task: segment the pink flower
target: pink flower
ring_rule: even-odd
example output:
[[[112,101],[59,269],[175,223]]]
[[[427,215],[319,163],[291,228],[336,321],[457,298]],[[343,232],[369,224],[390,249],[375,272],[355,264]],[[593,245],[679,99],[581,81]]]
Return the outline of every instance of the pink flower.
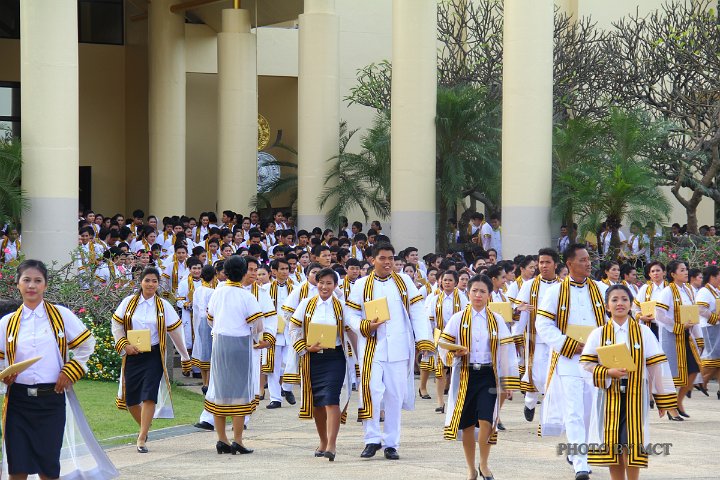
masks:
[[[665,247],[660,247],[660,249],[658,249],[662,252],[663,252],[665,251]]]
[[[706,261],[705,264],[705,266],[708,266],[709,264],[710,263]]]
[[[94,300],[97,300],[95,301],[99,300],[99,296],[95,295],[94,297],[93,295]]]
[[[3,277],[2,273],[0,273],[0,279],[4,278]]]
[[[83,307],[81,307],[78,311],[79,314],[82,314],[86,312],[86,309]]]
[[[677,257],[677,255],[676,254],[672,254],[671,256],[670,254],[671,258],[676,259]]]
[[[714,259],[711,263],[712,265],[716,265],[717,263]]]

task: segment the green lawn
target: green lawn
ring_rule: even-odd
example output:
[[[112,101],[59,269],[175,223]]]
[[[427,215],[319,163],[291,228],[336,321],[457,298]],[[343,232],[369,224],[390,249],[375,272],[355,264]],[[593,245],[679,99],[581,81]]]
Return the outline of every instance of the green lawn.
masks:
[[[118,388],[116,383],[108,382],[81,380],[74,388],[82,406],[83,410],[96,438],[100,441],[113,437],[137,433],[138,426],[127,411],[116,409],[115,400]],[[178,425],[188,425],[197,422],[203,407],[203,397],[186,389],[174,386],[172,392],[173,407],[175,415],[175,419],[157,419],[153,421],[151,430]]]

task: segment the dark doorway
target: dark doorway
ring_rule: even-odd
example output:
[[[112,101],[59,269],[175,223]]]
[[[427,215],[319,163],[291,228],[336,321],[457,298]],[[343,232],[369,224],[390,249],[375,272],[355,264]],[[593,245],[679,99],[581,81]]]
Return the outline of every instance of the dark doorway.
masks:
[[[92,186],[91,177],[91,171],[92,167],[88,166],[81,166],[79,169],[79,207],[84,210],[92,209],[91,200],[91,190]]]

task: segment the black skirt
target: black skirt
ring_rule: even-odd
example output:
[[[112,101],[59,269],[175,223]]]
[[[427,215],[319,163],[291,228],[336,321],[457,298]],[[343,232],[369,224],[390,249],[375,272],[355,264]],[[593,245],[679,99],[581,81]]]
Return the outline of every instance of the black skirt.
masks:
[[[340,345],[333,349],[324,349],[322,353],[309,353],[310,373],[310,378],[312,389],[314,407],[319,407],[335,405],[339,405],[340,401],[340,394],[344,381],[346,373],[346,361],[344,351]]]
[[[6,446],[9,474],[41,474],[50,478],[58,478],[60,474],[60,456],[66,420],[66,411],[65,394],[56,394],[52,390],[56,384],[25,385],[16,383],[9,386],[4,436]],[[38,396],[28,396],[28,388],[38,389]]]
[[[618,431],[618,445],[623,445],[626,449],[628,446],[627,416],[627,393],[623,391],[620,395],[620,406],[619,410]],[[627,381],[625,380],[621,383],[627,388]]]
[[[692,352],[690,344],[690,334],[688,330],[684,330],[684,339],[686,351],[687,369],[688,375],[696,374],[700,372],[699,366]]]
[[[469,373],[468,384],[464,403],[459,425],[460,430],[473,426],[477,426],[479,420],[487,421],[492,424],[497,396],[497,388],[495,375],[492,367],[486,367],[479,370],[469,369]]]
[[[128,355],[125,362],[124,375],[125,403],[128,407],[140,404],[145,401],[151,401],[157,403],[159,385],[163,378],[164,373],[161,355],[159,345],[154,345],[150,352],[145,352],[134,355]]]

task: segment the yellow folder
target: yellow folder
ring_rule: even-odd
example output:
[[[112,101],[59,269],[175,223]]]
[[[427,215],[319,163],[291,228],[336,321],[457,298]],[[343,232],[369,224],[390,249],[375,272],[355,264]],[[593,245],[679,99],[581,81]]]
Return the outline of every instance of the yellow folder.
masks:
[[[366,302],[364,304],[366,319],[372,321],[377,318],[380,323],[382,323],[389,320],[390,318],[389,310],[386,297],[381,298],[377,299]]]
[[[600,364],[608,368],[623,368],[630,372],[635,372],[635,365],[631,354],[626,344],[624,343],[610,345],[597,347],[597,351]]]
[[[438,342],[442,333],[442,332],[440,329],[436,328],[434,330],[434,342],[437,347],[438,343]]]
[[[130,344],[134,346],[141,352],[147,352],[151,351],[150,330],[144,329],[140,329],[138,330],[131,330],[127,331],[127,338]]]
[[[0,372],[0,380],[12,375],[21,373],[38,361],[44,357],[39,356],[27,360],[15,363],[13,365],[9,366]]]
[[[454,344],[441,340],[438,343],[438,347],[442,348],[449,351],[456,351],[461,349],[465,347],[458,344]]]
[[[510,302],[488,302],[487,308],[493,313],[501,315],[505,322],[512,322],[512,307]]]
[[[681,305],[679,310],[681,323],[698,324],[699,322],[699,305]]]
[[[286,323],[283,315],[279,314],[277,316],[277,328],[276,332],[279,334],[285,333],[284,332],[286,324]]]
[[[565,334],[568,336],[581,343],[585,344],[589,335],[596,327],[592,326],[576,325],[571,324],[567,326]]]
[[[655,310],[657,303],[656,301],[646,301],[640,303],[641,313],[642,316],[651,316],[653,319],[655,316]]]
[[[335,348],[337,335],[337,325],[329,324],[322,324],[311,322],[308,327],[308,332],[306,342],[309,347],[319,342],[321,348]]]

